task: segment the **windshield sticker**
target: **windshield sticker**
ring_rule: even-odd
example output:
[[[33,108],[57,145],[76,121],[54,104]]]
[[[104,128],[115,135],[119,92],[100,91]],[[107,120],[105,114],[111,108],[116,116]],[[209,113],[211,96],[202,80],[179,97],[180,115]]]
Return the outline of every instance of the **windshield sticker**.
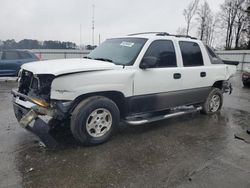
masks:
[[[133,47],[134,43],[124,41],[119,45],[126,47]]]

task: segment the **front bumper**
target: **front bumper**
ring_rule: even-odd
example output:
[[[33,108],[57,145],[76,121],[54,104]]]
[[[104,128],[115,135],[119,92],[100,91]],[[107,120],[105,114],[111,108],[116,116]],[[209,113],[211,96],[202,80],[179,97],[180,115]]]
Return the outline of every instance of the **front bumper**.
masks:
[[[50,135],[50,131],[51,127],[45,121],[40,118],[40,116],[49,116],[53,118],[56,114],[56,110],[48,108],[45,108],[37,105],[32,102],[31,98],[16,91],[17,90],[12,90],[13,100],[13,102],[12,100],[15,115],[18,121],[21,126],[22,127],[36,135],[43,142],[46,147],[51,148],[56,148],[58,145],[57,141]]]

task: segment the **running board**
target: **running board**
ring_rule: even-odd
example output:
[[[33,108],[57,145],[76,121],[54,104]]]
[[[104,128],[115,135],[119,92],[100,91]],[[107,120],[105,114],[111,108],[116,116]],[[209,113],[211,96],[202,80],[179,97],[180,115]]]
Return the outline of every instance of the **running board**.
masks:
[[[125,119],[125,123],[127,123],[131,125],[139,125],[153,122],[161,120],[168,119],[174,117],[192,113],[202,110],[202,107],[193,107],[195,108],[191,108],[187,110],[184,110],[170,113],[163,115],[150,117],[148,118],[144,118],[144,119],[138,116],[137,117]]]

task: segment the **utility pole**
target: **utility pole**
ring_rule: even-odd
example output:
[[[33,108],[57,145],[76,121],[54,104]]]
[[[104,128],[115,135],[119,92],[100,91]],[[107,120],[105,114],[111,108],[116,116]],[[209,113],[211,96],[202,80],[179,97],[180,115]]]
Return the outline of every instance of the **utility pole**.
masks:
[[[94,46],[94,37],[95,23],[95,6],[93,3],[92,8],[93,8],[92,17],[92,46]]]
[[[80,43],[79,48],[81,51],[82,47],[82,24],[80,24]]]

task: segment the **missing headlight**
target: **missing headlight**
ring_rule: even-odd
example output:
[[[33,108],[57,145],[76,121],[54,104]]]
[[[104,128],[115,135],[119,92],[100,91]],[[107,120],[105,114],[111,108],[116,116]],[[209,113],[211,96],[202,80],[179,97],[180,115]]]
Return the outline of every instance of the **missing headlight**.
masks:
[[[52,81],[53,81],[55,77],[56,76],[47,74],[44,74],[40,75],[34,75],[34,76],[31,83],[30,88],[30,93],[29,95],[36,98],[46,100],[44,101],[49,101],[50,99],[50,94]]]

